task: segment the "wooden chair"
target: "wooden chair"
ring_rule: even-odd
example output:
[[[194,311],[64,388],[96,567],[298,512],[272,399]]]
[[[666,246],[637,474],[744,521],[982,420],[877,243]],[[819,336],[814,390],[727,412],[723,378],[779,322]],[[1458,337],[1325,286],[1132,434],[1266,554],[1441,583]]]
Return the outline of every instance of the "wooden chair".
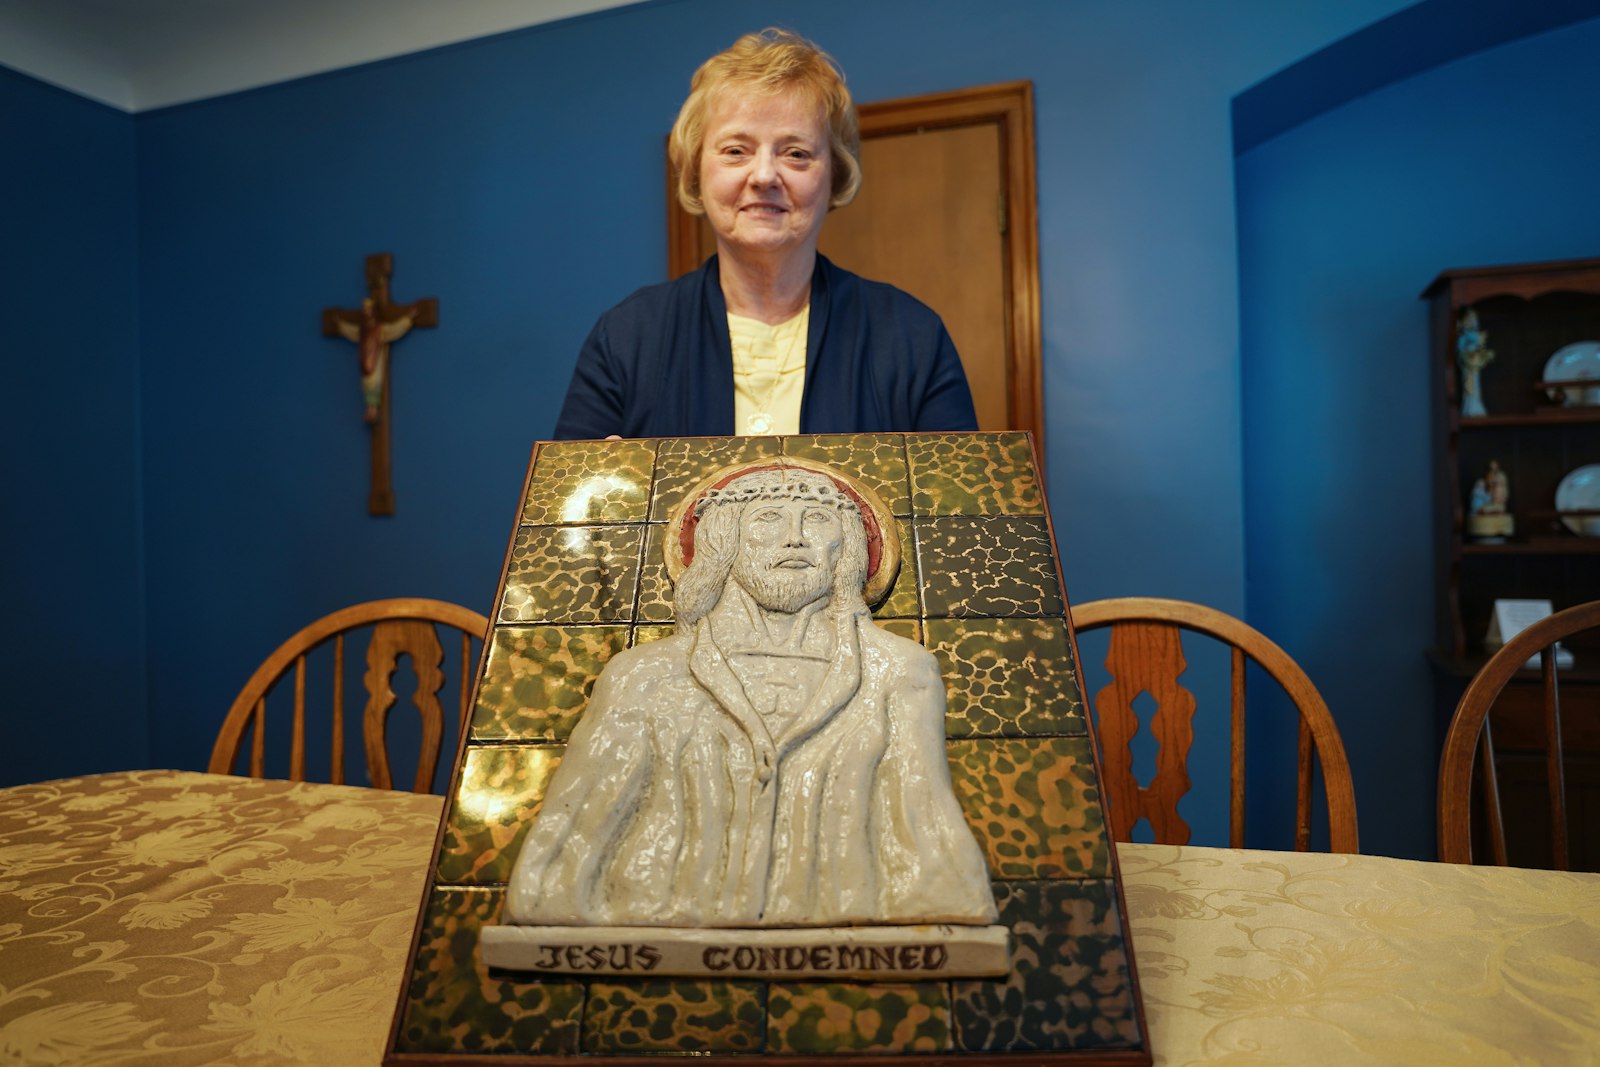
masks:
[[[387,717],[397,698],[391,686],[402,655],[410,656],[418,684],[412,699],[421,716],[422,742],[412,792],[429,791],[439,755],[445,717],[438,696],[444,685],[443,650],[435,623],[460,631],[459,674],[459,721],[465,724],[474,674],[473,640],[483,641],[490,624],[482,614],[448,602],[418,598],[398,598],[365,602],[332,613],[310,624],[281,645],[253,674],[232,705],[217,737],[208,768],[211,773],[232,773],[247,727],[253,724],[249,776],[265,777],[266,694],[293,665],[295,675],[288,778],[304,782],[306,770],[306,661],[308,653],[332,638],[333,650],[331,721],[331,782],[344,782],[344,645],[347,632],[370,626],[364,682],[367,693],[362,723],[368,774],[373,787],[393,788],[386,741]]]
[[[1358,852],[1357,823],[1351,775],[1339,732],[1325,703],[1302,669],[1275,643],[1240,620],[1209,607],[1171,599],[1130,597],[1108,599],[1072,606],[1071,617],[1076,633],[1110,626],[1110,643],[1105,664],[1112,680],[1095,695],[1094,704],[1104,766],[1103,794],[1114,838],[1126,842],[1140,817],[1147,819],[1158,843],[1183,844],[1190,840],[1190,828],[1178,813],[1178,802],[1190,789],[1187,761],[1193,739],[1194,695],[1177,681],[1187,666],[1180,637],[1183,631],[1199,632],[1231,648],[1230,846],[1245,847],[1245,698],[1247,661],[1254,661],[1283,688],[1299,710],[1298,758],[1295,849],[1306,852],[1310,847],[1313,755],[1320,756],[1329,821],[1330,851],[1348,853]],[[1158,704],[1147,725],[1158,745],[1156,774],[1148,786],[1140,786],[1133,772],[1130,742],[1141,726],[1133,702],[1145,692]]]
[[[1489,713],[1509,681],[1533,658],[1538,656],[1543,690],[1542,719],[1553,867],[1566,871],[1570,862],[1559,682],[1554,650],[1556,643],[1583,632],[1600,628],[1600,601],[1591,601],[1553,614],[1519,632],[1490,657],[1469,684],[1455,710],[1443,747],[1438,784],[1438,849],[1441,862],[1475,863],[1471,829],[1473,766],[1477,762],[1482,786],[1486,828],[1494,864],[1507,864],[1506,842]]]

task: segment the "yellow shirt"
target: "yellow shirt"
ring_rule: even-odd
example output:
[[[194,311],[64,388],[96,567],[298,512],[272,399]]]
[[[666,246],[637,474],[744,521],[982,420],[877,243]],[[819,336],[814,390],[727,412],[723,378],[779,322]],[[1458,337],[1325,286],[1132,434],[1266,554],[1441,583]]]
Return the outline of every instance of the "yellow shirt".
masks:
[[[728,315],[735,388],[735,435],[798,434],[803,389],[809,316],[809,304],[795,316],[775,326],[732,314]]]

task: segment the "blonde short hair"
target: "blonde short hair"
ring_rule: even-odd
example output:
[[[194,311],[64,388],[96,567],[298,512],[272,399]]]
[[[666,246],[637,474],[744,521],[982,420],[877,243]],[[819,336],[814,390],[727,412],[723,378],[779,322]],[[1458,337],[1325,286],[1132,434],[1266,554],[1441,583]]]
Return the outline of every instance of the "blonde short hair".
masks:
[[[697,216],[705,212],[700,196],[700,160],[705,133],[705,120],[711,99],[718,93],[735,89],[764,93],[797,93],[812,99],[823,112],[829,130],[832,171],[831,207],[841,207],[853,200],[861,184],[858,120],[853,102],[838,64],[811,42],[789,31],[772,28],[740,37],[730,48],[708,59],[694,74],[689,92],[669,137],[669,160],[674,173],[677,196],[684,209]]]

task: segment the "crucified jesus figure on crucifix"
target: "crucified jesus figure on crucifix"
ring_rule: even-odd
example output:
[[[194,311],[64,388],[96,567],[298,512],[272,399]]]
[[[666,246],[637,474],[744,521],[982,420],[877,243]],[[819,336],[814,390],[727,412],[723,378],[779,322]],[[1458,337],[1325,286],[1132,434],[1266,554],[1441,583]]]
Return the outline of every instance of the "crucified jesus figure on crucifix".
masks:
[[[341,337],[358,344],[365,421],[372,426],[371,451],[371,483],[368,506],[370,515],[393,515],[394,497],[391,481],[389,439],[390,409],[389,366],[390,344],[404,336],[412,327],[427,328],[438,325],[438,299],[426,298],[406,304],[395,304],[390,301],[388,281],[394,267],[390,253],[367,256],[365,266],[368,295],[357,309],[327,308],[322,312],[322,334]]]

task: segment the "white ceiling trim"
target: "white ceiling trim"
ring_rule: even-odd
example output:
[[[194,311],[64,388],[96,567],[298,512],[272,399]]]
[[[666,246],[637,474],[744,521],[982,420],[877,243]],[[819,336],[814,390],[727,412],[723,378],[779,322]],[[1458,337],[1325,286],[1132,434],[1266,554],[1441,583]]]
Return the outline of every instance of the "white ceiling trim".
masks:
[[[624,5],[634,0],[0,0],[0,64],[124,111],[134,112],[212,97]]]

